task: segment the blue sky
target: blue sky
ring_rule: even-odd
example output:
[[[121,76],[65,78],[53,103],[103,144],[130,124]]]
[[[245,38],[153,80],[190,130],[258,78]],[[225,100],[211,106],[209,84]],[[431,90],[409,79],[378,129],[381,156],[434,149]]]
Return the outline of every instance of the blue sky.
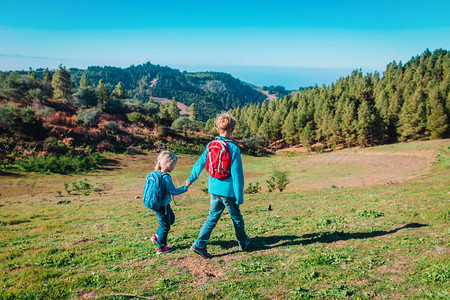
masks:
[[[314,84],[329,83],[357,68],[369,71],[385,69],[386,64],[394,60],[404,62],[427,49],[450,49],[450,1],[209,1],[124,1],[120,0],[100,1],[40,1],[2,0],[0,4],[0,70],[17,70],[42,67],[55,68],[61,63],[67,67],[85,68],[90,65],[107,65],[123,67],[149,62],[190,71],[221,71],[228,72],[241,79],[258,85],[279,84],[292,88]]]

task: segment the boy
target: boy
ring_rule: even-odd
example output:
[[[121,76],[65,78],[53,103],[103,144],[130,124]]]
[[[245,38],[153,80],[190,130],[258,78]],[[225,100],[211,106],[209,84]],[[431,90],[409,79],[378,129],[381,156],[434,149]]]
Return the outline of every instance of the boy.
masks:
[[[216,125],[219,136],[215,141],[225,144],[228,149],[229,160],[231,160],[231,165],[230,170],[226,170],[222,173],[229,172],[228,178],[223,178],[219,179],[211,176],[211,166],[208,170],[210,173],[208,184],[208,190],[211,195],[209,215],[200,231],[198,238],[189,249],[204,258],[211,258],[211,256],[207,251],[206,245],[223,211],[226,208],[232,219],[240,250],[243,251],[247,250],[250,240],[245,231],[243,218],[241,214],[239,206],[244,202],[243,196],[244,182],[242,163],[239,147],[230,140],[236,124],[236,119],[227,113],[223,113],[216,119]],[[197,180],[200,174],[206,166],[207,160],[210,164],[211,157],[208,158],[208,147],[214,141],[210,142],[201,156],[194,165],[187,181],[187,187]]]

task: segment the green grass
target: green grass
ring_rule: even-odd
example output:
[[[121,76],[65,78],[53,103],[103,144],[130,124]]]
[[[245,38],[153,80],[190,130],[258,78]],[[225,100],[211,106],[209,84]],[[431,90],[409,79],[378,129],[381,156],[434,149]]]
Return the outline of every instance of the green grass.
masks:
[[[169,243],[177,247],[175,252],[159,257],[149,239],[157,227],[157,218],[135,197],[141,194],[145,175],[152,169],[155,155],[108,157],[118,161],[97,172],[70,176],[28,174],[1,176],[0,184],[0,299],[60,298],[97,297],[105,299],[126,299],[112,294],[132,294],[160,299],[173,298],[202,299],[302,299],[309,298],[390,299],[394,298],[423,299],[449,298],[450,263],[449,248],[450,195],[448,187],[450,182],[448,141],[386,146],[319,155],[277,156],[260,158],[244,157],[244,168],[249,182],[263,182],[272,163],[290,163],[291,170],[297,170],[292,166],[305,165],[299,177],[291,176],[287,191],[246,195],[242,209],[248,234],[251,238],[251,252],[238,253],[232,224],[225,212],[213,233],[207,249],[216,257],[206,261],[188,251],[207,215],[209,200],[200,190],[199,182],[185,195],[176,197],[177,205],[172,206],[176,215],[176,222],[169,235]],[[371,152],[389,151],[407,153],[433,150],[428,167],[403,176],[416,175],[413,179],[393,184],[377,184],[355,187],[343,187],[334,174],[344,173],[341,158],[347,155],[359,155],[372,159]],[[195,159],[182,157],[173,175],[176,187],[183,183]],[[87,182],[94,193],[56,193],[64,190],[64,183]],[[310,174],[315,180],[334,181],[336,185],[315,186],[311,189],[301,185]],[[352,171],[353,178],[359,178],[365,171]],[[308,161],[315,164],[308,169]],[[269,203],[274,210],[266,210]],[[329,157],[337,159],[334,165]],[[397,162],[404,163],[403,156]]]

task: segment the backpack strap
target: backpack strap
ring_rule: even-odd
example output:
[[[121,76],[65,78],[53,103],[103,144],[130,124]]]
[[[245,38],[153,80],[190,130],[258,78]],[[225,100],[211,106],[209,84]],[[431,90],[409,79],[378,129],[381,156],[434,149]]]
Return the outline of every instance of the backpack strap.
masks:
[[[161,183],[162,185],[163,179],[166,175],[167,176],[171,177],[168,173],[162,172],[157,171],[160,173],[160,177]],[[164,199],[165,199],[169,193],[168,194],[167,190],[166,188],[163,198]],[[167,215],[167,212],[166,213]]]

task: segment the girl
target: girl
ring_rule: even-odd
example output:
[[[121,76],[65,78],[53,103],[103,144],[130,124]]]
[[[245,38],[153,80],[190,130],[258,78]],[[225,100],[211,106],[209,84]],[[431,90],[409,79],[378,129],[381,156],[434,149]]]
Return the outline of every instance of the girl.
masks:
[[[171,195],[177,195],[182,194],[188,191],[188,189],[186,185],[176,189],[173,184],[171,176],[168,173],[172,172],[176,165],[178,158],[175,154],[169,151],[163,151],[159,154],[157,163],[155,167],[155,171],[160,173],[162,185],[165,192],[165,196],[162,202],[162,206],[158,209],[153,209],[158,219],[159,227],[155,235],[151,236],[151,241],[158,244],[157,254],[167,253],[173,251],[174,247],[167,247],[167,238],[170,227],[175,221],[175,215],[169,204],[172,200]]]

